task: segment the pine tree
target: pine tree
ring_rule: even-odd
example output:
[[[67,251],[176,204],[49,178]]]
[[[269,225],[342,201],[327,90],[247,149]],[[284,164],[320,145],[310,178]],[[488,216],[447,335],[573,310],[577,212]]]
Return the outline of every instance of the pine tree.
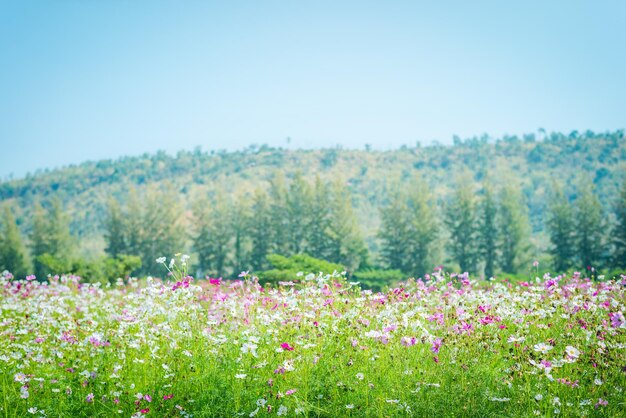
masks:
[[[614,238],[613,239],[614,250],[613,255],[613,263],[616,267],[626,269],[626,181],[625,179],[616,206],[616,224],[612,234]]]
[[[268,266],[266,258],[270,252],[273,240],[272,233],[272,216],[268,194],[258,188],[253,196],[251,213],[249,223],[249,228],[248,235],[251,241],[251,249],[250,260],[253,271],[258,272],[266,269]]]
[[[287,190],[284,178],[281,173],[277,173],[272,180],[269,191],[269,203],[271,218],[271,227],[269,231],[269,252],[281,255],[291,255],[289,241],[289,220],[287,214]]]
[[[529,234],[530,236],[528,213],[527,207],[518,188],[510,185],[504,188],[500,201],[500,226],[499,231],[500,235],[501,261],[502,270],[507,273],[516,273],[527,262],[529,246]]]
[[[300,173],[297,173],[294,178],[289,187],[286,199],[287,236],[289,248],[289,254],[298,254],[308,251],[308,243],[306,240],[311,222],[312,192],[309,184],[305,181]]]
[[[478,239],[479,237],[481,257],[485,263],[484,274],[486,279],[494,278],[496,264],[498,256],[497,240],[499,235],[498,230],[497,207],[490,184],[483,184],[483,191],[484,191],[480,205],[480,213]]]
[[[141,218],[140,251],[139,255],[142,260],[141,273],[146,274],[155,274],[162,271],[154,260],[162,256],[170,256],[184,251],[183,240],[185,233],[181,223],[182,209],[178,202],[178,197],[172,188],[166,186],[164,190],[148,189],[143,196],[143,209]]]
[[[329,217],[328,224],[326,228],[327,256],[328,261],[338,263],[347,267],[351,272],[356,270],[367,263],[367,248],[364,241],[355,216],[352,204],[352,198],[348,189],[338,180],[329,186],[327,204],[329,211]]]
[[[226,276],[226,266],[228,265],[232,240],[232,225],[230,219],[230,206],[221,192],[217,192],[211,200],[205,199],[200,199],[195,203],[193,212],[194,214],[195,234],[193,236],[193,247],[198,256],[198,266],[205,274],[208,273],[217,276]]]
[[[115,199],[110,199],[107,208],[107,217],[105,221],[105,231],[104,236],[106,244],[105,252],[112,257],[117,257],[128,252],[126,242],[126,235],[127,231],[124,220],[125,219],[118,201]]]
[[[552,246],[550,252],[553,257],[555,272],[560,273],[564,272],[572,266],[575,251],[574,224],[573,211],[568,199],[559,185],[554,184],[552,188],[551,198],[547,212],[547,220],[546,224]]]
[[[11,209],[8,205],[4,205],[2,221],[0,232],[0,271],[7,270],[12,273],[15,277],[22,278],[26,276],[28,272],[28,265],[26,251],[17,225]]]
[[[576,227],[575,231],[578,259],[582,264],[583,267],[589,268],[594,267],[597,271],[598,265],[601,261],[603,245],[603,217],[602,208],[597,198],[593,192],[593,186],[589,183],[585,183],[579,187],[579,192],[575,204],[576,209],[575,213]]]
[[[458,185],[446,210],[445,222],[448,228],[450,235],[449,249],[454,260],[459,263],[460,269],[464,272],[468,272],[472,273],[476,271],[477,250],[476,246],[477,236],[476,211],[476,204],[473,191],[469,183],[463,182]]]
[[[380,256],[385,265],[390,269],[398,269],[405,273],[409,273],[411,269],[411,264],[409,261],[409,251],[412,231],[411,224],[411,218],[409,214],[409,208],[406,202],[405,196],[397,188],[392,193],[386,206],[382,207],[380,211],[380,215],[381,225],[378,236],[381,241],[381,245]]]
[[[433,265],[435,261],[433,258],[433,251],[438,236],[439,228],[437,219],[434,208],[432,195],[426,184],[419,179],[415,179],[410,193],[408,197],[408,204],[410,227],[410,233],[407,258],[407,263],[410,267],[408,273],[418,277],[422,277],[427,273],[432,272]]]
[[[329,244],[328,229],[330,225],[330,202],[329,189],[327,184],[323,182],[317,176],[309,203],[310,207],[305,209],[305,213],[309,212],[310,218],[307,226],[306,237],[307,247],[306,251],[310,256],[320,259],[328,259],[329,255]]]
[[[67,216],[63,210],[60,199],[53,199],[49,210],[45,210],[39,203],[35,205],[33,225],[30,237],[31,245],[31,254],[33,261],[33,268],[36,276],[41,280],[49,273],[60,273],[67,272],[71,267],[71,258],[73,254],[73,244],[69,229],[69,221]],[[54,264],[55,268],[64,270],[66,271],[51,271],[51,264]]]
[[[233,272],[237,273],[245,270],[249,270],[249,261],[248,257],[250,252],[248,243],[249,239],[247,233],[248,229],[249,213],[248,203],[246,199],[238,199],[237,203],[232,207],[230,219],[233,238]]]

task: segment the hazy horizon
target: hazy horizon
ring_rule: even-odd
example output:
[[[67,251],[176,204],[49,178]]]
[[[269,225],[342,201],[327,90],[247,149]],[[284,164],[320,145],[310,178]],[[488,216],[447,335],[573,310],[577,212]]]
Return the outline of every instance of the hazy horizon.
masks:
[[[173,153],[201,146],[203,150],[240,150],[252,144],[267,144],[274,147],[362,149],[368,143],[375,149],[390,149],[409,144],[452,143],[452,137],[519,135],[538,131],[612,131],[625,128],[626,85],[623,81],[626,35],[619,26],[626,16],[626,4],[619,2],[527,2],[519,4],[449,2],[448,7],[401,2],[379,5],[360,2],[301,4],[274,2],[255,4],[187,3],[184,9],[170,2],[82,2],[73,0],[55,3],[8,1],[0,4],[0,179],[95,160],[162,151]]]

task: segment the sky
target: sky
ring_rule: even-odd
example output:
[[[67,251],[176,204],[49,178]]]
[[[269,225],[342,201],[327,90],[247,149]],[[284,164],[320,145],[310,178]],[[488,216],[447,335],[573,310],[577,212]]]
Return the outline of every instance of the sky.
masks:
[[[626,1],[407,1],[312,1],[168,1],[0,0],[0,179],[19,177],[36,170],[161,150],[173,153],[183,149],[241,149],[255,143],[294,148],[335,147],[392,149],[404,144],[450,143],[453,136],[522,134],[535,131],[610,130],[626,128]]]

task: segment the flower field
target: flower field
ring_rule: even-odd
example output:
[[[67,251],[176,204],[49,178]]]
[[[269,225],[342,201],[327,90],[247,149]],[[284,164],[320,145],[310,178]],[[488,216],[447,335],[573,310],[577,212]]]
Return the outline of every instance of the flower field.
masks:
[[[0,363],[2,399],[0,417],[46,416],[221,417],[251,416],[356,417],[421,416],[624,416],[626,412],[626,276],[620,281],[594,282],[582,277],[544,277],[530,283],[478,283],[464,276],[437,272],[420,280],[410,280],[384,294],[365,291],[339,275],[301,276],[265,289],[246,273],[239,281],[195,280],[179,271],[171,281],[129,279],[106,287],[83,283],[75,276],[54,277],[43,283],[33,280],[17,280],[5,273],[0,279]]]

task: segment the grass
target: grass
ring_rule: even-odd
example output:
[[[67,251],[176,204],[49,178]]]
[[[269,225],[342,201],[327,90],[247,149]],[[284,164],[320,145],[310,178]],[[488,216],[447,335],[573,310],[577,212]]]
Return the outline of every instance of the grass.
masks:
[[[343,278],[327,275],[300,277],[297,284],[264,289],[249,275],[239,281],[195,282],[180,271],[173,282],[131,280],[106,288],[81,283],[76,276],[53,278],[47,283],[15,280],[6,275],[0,278],[0,328],[1,416],[108,417],[112,416],[199,417],[275,416],[338,417],[436,416],[440,417],[623,416],[626,380],[625,280],[596,283],[582,278],[549,277],[527,286],[500,283],[480,285],[461,276],[436,273],[427,281],[410,281],[384,294],[363,291]]]

